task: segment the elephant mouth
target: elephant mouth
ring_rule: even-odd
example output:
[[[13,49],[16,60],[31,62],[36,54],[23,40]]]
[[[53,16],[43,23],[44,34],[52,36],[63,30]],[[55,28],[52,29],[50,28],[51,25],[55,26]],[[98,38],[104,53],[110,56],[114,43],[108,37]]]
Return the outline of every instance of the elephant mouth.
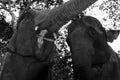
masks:
[[[39,34],[37,36],[37,45],[38,43],[37,47],[39,48],[43,48],[42,47],[45,41],[52,42],[52,44],[55,40],[54,39],[54,35],[47,35],[49,34],[47,30],[41,30]]]
[[[49,57],[51,54],[50,55],[51,52],[54,48],[54,42],[55,40],[53,34],[47,32],[49,31],[45,30],[41,30],[40,33],[36,34],[37,39],[35,40],[37,40],[35,44],[35,48],[36,46],[35,50],[35,54],[38,60],[39,59],[41,61],[46,61]]]

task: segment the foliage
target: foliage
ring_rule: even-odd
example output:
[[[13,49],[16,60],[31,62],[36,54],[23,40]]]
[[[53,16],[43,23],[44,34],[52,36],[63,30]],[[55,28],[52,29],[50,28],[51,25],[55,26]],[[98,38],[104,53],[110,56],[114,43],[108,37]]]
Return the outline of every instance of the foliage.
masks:
[[[0,38],[4,40],[6,40],[10,39],[13,33],[13,31],[10,24],[5,21],[5,16],[1,15],[0,16],[1,20],[0,18]]]
[[[107,3],[102,3],[101,7],[100,5],[100,10],[102,10],[107,11],[105,12],[109,15],[108,16],[109,19],[113,19],[113,27],[116,28],[120,26],[120,7],[119,7],[120,5],[120,1],[118,0],[113,0],[115,1],[109,0],[107,1],[105,2]]]
[[[44,6],[44,10],[46,8],[50,8],[50,6],[55,6],[59,5],[63,3],[63,0],[0,0],[0,13],[3,13],[3,15],[6,15],[6,12],[8,17],[8,14],[11,19],[10,23],[11,23],[12,26],[11,27],[15,30],[16,30],[17,20],[20,15],[21,14],[32,6],[34,5],[32,4],[38,5],[40,5],[36,7],[42,6],[43,8]]]
[[[6,58],[7,54],[7,48],[6,50],[7,43],[8,41],[6,40],[10,39],[13,33],[13,31],[10,24],[5,21],[5,16],[1,15],[0,16],[0,25],[1,23],[0,28],[0,75],[1,73],[1,72],[3,69]]]
[[[56,80],[73,80],[73,69],[72,68],[73,64],[72,66],[72,61],[70,49],[66,41],[66,39],[68,35],[67,32],[68,34],[67,26],[68,28],[69,24],[71,24],[72,21],[71,20],[66,24],[62,26],[62,28],[58,31],[58,35],[54,38],[56,38],[55,43],[55,44],[57,48],[57,54],[55,58],[54,59],[55,63],[53,67],[53,77],[54,75],[53,79]]]
[[[86,8],[86,12],[85,10],[86,15],[91,15],[95,17],[100,20],[104,27],[108,29],[120,29],[120,6],[119,8],[120,4],[120,1],[118,0],[100,0],[94,4],[87,9]]]
[[[0,40],[0,75],[1,77],[1,73],[3,69],[6,58],[8,53],[7,52],[6,48],[7,42],[6,41],[2,41],[0,38],[1,42]]]

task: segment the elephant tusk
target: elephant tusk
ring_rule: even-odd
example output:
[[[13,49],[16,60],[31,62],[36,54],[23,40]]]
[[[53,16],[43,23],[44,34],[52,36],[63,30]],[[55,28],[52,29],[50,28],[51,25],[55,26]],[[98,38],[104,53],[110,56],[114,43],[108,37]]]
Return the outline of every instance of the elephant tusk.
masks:
[[[45,38],[45,37],[42,39],[50,42],[54,42],[54,40],[49,38]]]

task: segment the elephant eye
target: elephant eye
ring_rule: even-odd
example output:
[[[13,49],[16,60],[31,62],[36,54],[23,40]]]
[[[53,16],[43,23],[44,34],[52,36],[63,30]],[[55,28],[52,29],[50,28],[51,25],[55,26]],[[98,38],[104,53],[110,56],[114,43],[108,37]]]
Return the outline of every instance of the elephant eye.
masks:
[[[94,28],[90,27],[89,30],[92,35],[96,35],[97,33],[97,32]]]
[[[89,27],[87,33],[88,31],[88,35],[94,39],[96,39],[98,37],[98,33],[93,27]]]

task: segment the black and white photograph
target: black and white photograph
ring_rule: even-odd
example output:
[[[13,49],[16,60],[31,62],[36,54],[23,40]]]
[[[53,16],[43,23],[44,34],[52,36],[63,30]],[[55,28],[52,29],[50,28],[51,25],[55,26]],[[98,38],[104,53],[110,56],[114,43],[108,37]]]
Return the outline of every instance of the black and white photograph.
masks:
[[[120,0],[0,0],[0,80],[120,80],[120,34],[119,36],[120,30]]]

